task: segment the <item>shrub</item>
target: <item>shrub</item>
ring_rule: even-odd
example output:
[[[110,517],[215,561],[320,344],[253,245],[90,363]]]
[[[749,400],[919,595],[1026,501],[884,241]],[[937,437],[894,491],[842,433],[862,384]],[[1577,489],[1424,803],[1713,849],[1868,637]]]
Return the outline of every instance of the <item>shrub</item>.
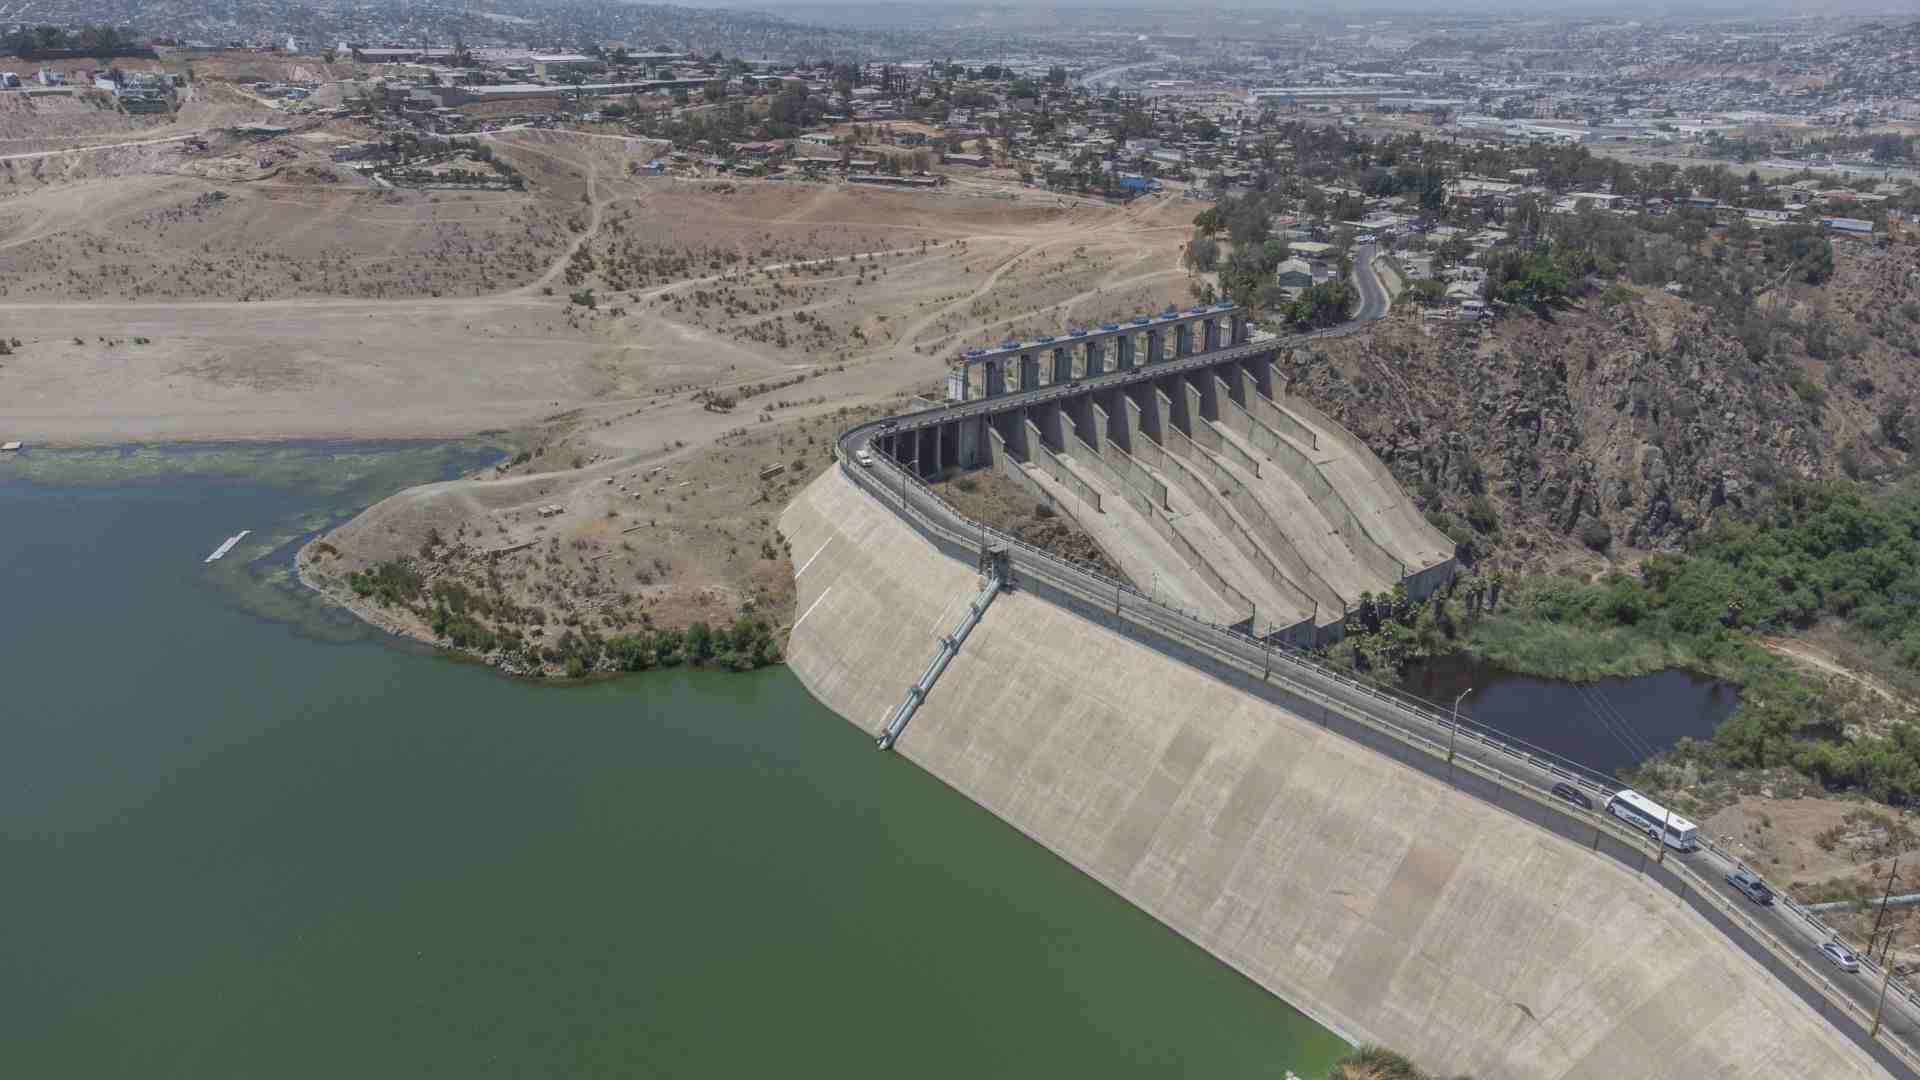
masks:
[[[418,597],[424,584],[424,578],[404,560],[396,559],[377,564],[365,571],[349,574],[348,584],[357,595],[374,599],[383,606],[411,601]]]
[[[713,657],[715,649],[715,637],[709,626],[703,621],[695,621],[686,629],[686,647],[691,659],[696,663],[705,662]]]
[[[1819,386],[1803,372],[1796,369],[1789,374],[1788,383],[1802,401],[1817,408],[1824,404],[1826,395],[1824,389]]]
[[[1597,551],[1605,551],[1610,545],[1613,538],[1610,526],[1598,519],[1590,519],[1580,527],[1579,536],[1582,542],[1591,549]]]
[[[1499,532],[1499,519],[1498,514],[1491,500],[1483,493],[1475,493],[1469,500],[1466,513],[1469,523],[1479,532],[1490,535]]]

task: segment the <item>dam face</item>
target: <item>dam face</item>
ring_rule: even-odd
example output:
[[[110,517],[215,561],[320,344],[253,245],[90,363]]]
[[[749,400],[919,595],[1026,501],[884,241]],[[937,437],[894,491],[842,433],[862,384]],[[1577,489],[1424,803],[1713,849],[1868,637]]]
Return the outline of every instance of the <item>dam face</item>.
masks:
[[[1019,590],[1017,583],[988,609],[895,744],[896,751],[1255,981],[1350,1039],[1393,1047],[1439,1073],[1491,1078],[1880,1077],[1886,1072],[1687,906],[1624,867],[1329,731]],[[873,735],[980,584],[975,569],[943,555],[835,468],[814,481],[781,515],[799,575],[788,664],[816,697]]]

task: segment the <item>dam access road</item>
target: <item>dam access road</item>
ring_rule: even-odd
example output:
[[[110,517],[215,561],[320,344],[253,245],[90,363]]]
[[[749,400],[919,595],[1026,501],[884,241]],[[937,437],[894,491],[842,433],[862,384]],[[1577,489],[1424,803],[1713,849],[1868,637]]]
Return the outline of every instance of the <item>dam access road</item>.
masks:
[[[1323,669],[1303,654],[1194,619],[960,517],[882,454],[872,470],[842,463],[807,487],[780,519],[799,569],[789,665],[817,698],[876,735],[980,581],[975,571],[984,546],[1006,561],[1012,584],[985,612],[894,744],[895,749],[1234,967],[1349,1038],[1397,1047],[1440,1070],[1490,1077],[1752,1076],[1789,1078],[1916,1075],[1900,1042],[1867,1039],[1866,980],[1814,966],[1787,912],[1761,920],[1719,891],[1715,852],[1657,862],[1645,842],[1610,818],[1551,804],[1543,790],[1560,777],[1602,790],[1602,779],[1466,727],[1450,757],[1446,719]],[[1899,1034],[1916,1030],[1902,1000],[1888,1007]],[[843,455],[865,445],[869,424],[842,439]]]

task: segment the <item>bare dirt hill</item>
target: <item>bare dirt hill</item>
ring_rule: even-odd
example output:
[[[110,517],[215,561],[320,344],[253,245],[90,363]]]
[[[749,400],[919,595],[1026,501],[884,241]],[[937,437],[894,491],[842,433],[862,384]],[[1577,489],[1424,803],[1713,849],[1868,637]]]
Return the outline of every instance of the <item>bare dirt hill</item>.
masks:
[[[1683,298],[1643,289],[1613,307],[1592,298],[1546,317],[1517,313],[1485,330],[1424,327],[1411,311],[1398,311],[1371,333],[1295,351],[1288,366],[1291,391],[1320,404],[1374,448],[1428,513],[1446,516],[1450,533],[1505,562],[1534,567],[1676,547],[1725,507],[1736,509],[1783,480],[1871,474],[1903,465],[1916,442],[1909,404],[1920,390],[1920,252],[1904,244],[1886,252],[1848,247],[1837,254],[1835,276],[1826,285],[1785,287],[1759,305],[1760,322],[1742,330]]]

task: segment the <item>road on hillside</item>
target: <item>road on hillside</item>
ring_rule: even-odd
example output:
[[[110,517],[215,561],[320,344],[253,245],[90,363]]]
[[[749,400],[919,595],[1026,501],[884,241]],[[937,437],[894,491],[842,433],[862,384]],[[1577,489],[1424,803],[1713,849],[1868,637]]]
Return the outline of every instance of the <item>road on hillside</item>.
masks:
[[[1355,247],[1353,274],[1360,296],[1360,305],[1350,324],[1366,324],[1384,317],[1390,306],[1390,297],[1374,269],[1373,262],[1378,250],[1375,245],[1368,244]]]
[[[0,155],[0,161],[13,161],[39,159],[105,150],[158,145],[185,141],[202,137],[207,133],[203,131],[194,131],[166,137],[73,147],[42,151]]]

